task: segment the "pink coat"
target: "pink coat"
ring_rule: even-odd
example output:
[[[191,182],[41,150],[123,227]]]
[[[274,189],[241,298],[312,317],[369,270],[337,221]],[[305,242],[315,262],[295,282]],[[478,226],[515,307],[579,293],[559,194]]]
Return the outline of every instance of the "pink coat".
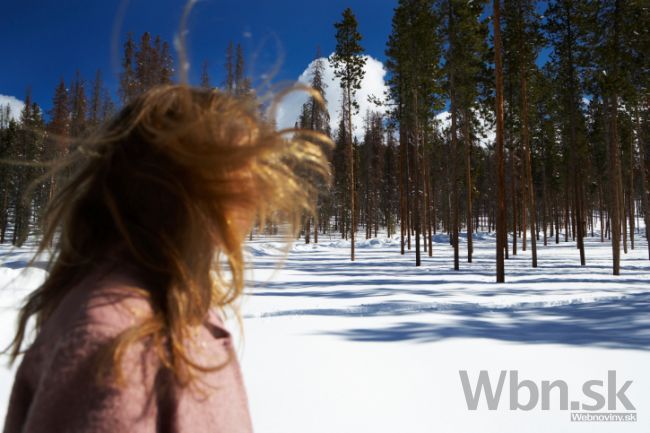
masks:
[[[172,382],[168,373],[158,368],[155,353],[143,343],[134,345],[126,354],[123,363],[123,385],[101,383],[96,380],[96,356],[98,349],[151,311],[147,301],[134,292],[137,281],[123,273],[112,272],[103,276],[96,274],[87,278],[68,293],[42,329],[31,348],[27,351],[17,372],[5,423],[4,433],[146,433],[251,433],[252,429],[243,381],[230,336],[216,315],[211,314],[204,326],[196,331],[191,350],[195,360],[206,365],[220,364],[231,355],[233,360],[220,370],[205,374],[201,383],[193,387],[163,386]]]

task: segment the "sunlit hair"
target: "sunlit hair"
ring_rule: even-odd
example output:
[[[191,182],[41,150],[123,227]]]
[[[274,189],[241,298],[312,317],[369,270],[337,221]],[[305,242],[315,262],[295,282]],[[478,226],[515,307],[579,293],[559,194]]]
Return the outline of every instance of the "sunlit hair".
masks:
[[[331,142],[324,135],[310,132],[278,131],[260,116],[251,100],[243,100],[216,90],[199,89],[183,85],[168,85],[152,89],[131,102],[109,123],[79,143],[75,151],[55,171],[76,167],[69,181],[52,200],[46,214],[44,232],[37,255],[53,246],[48,276],[43,285],[30,294],[19,316],[18,330],[10,348],[13,362],[21,351],[29,319],[35,317],[37,333],[70,289],[104,260],[118,251],[125,264],[133,264],[146,278],[144,291],[154,314],[117,337],[110,349],[110,363],[118,372],[122,356],[131,344],[146,339],[152,343],[163,364],[172,370],[181,383],[190,383],[198,373],[217,367],[197,365],[188,354],[186,344],[193,328],[202,325],[211,307],[222,310],[242,295],[244,283],[244,261],[242,249],[245,236],[257,220],[260,227],[270,220],[286,222],[296,231],[302,214],[313,211],[317,184],[329,178],[329,167],[323,151]],[[229,264],[224,272],[219,266],[220,262]]]

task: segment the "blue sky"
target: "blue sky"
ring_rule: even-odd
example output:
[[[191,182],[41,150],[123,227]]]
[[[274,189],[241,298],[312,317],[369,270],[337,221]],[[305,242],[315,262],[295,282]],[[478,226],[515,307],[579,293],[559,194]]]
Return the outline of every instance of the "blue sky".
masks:
[[[169,42],[173,40],[185,2],[181,0],[130,0],[126,5],[123,20],[118,19],[121,1],[58,0],[21,0],[6,3],[0,16],[0,48],[3,60],[0,67],[0,94],[15,96],[22,99],[29,85],[35,100],[45,108],[49,108],[55,87],[62,76],[68,83],[78,68],[85,79],[92,80],[97,68],[101,69],[111,91],[115,92],[123,40],[129,31],[138,36],[145,31],[160,35]],[[192,80],[197,83],[201,62],[208,60],[213,83],[219,84],[223,78],[223,66],[226,46],[230,40],[242,43],[254,76],[258,77],[271,69],[278,59],[283,59],[275,80],[295,80],[313,59],[317,45],[327,55],[335,46],[333,23],[338,20],[343,9],[349,6],[356,12],[367,53],[382,61],[384,57],[384,49],[396,0],[329,0],[307,3],[295,0],[260,1],[202,0],[197,3],[190,18],[189,53]],[[115,33],[120,38],[117,51],[113,42]]]

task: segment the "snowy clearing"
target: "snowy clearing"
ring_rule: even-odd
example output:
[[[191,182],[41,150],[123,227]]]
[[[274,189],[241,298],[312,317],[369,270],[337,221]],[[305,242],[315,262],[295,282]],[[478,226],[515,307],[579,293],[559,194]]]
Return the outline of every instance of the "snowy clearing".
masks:
[[[372,239],[358,243],[357,262],[350,263],[348,241],[323,239],[319,245],[295,244],[278,270],[278,262],[283,260],[282,244],[276,240],[258,239],[248,244],[250,293],[243,301],[244,336],[240,339],[233,322],[257,433],[511,432],[650,432],[650,289],[650,267],[645,239],[637,239],[636,249],[622,256],[622,276],[611,277],[611,247],[597,238],[586,239],[587,267],[579,267],[579,255],[573,243],[539,246],[539,269],[531,270],[529,252],[520,253],[506,262],[506,285],[494,284],[494,237],[488,234],[476,235],[474,264],[461,263],[461,271],[452,271],[452,251],[445,236],[436,236],[432,259],[423,255],[423,267],[414,267],[414,252],[399,255],[399,239]],[[541,402],[530,410],[510,410],[510,383],[506,380],[497,410],[489,410],[483,395],[476,410],[468,410],[459,371],[467,370],[473,388],[481,370],[487,370],[494,388],[501,371],[518,371],[519,383],[528,378],[539,386],[543,380],[567,382],[569,401],[594,402],[582,394],[582,384],[589,380],[608,381],[608,370],[616,371],[618,390],[629,380],[633,381],[624,394],[635,407],[637,422],[571,422],[571,410],[560,410],[559,391],[550,391],[550,410],[543,410]],[[36,287],[46,274],[41,268],[23,270],[33,246],[15,250],[3,247],[0,251],[0,313],[1,343],[6,344],[12,334],[16,306],[27,291]],[[12,371],[3,369],[0,375],[0,406],[5,409],[12,380]],[[519,405],[529,402],[528,388],[519,390]],[[619,400],[616,412],[628,413]]]

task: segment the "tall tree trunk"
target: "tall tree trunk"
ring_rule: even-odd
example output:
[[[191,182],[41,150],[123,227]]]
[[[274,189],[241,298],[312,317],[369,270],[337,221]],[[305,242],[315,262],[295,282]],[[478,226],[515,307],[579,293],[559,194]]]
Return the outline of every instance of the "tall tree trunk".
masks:
[[[506,246],[506,232],[505,187],[504,163],[503,121],[503,83],[501,41],[500,22],[500,0],[493,0],[494,22],[495,65],[496,83],[496,148],[497,170],[497,220],[496,265],[496,279],[498,283],[505,281],[504,253]]]
[[[604,221],[603,195],[602,189],[602,185],[599,184],[598,190],[599,198],[599,209],[600,231],[601,232],[600,239],[600,243],[604,243],[605,230]]]
[[[516,187],[517,181],[516,170],[514,161],[515,157],[514,143],[511,148],[510,155],[511,187],[511,198],[513,218],[512,224],[513,230],[512,256],[517,255],[517,248],[518,226],[518,213],[517,200]]]
[[[560,228],[559,213],[557,207],[557,201],[556,199],[556,204],[554,205],[555,225],[555,243],[558,244],[560,243]]]
[[[532,172],[531,152],[529,138],[527,84],[526,64],[522,61],[520,72],[520,87],[521,99],[522,121],[522,142],[524,153],[525,182],[528,193],[528,209],[530,220],[531,239],[532,261],[532,268],[537,267],[536,225],[536,217],[535,194],[533,185]],[[520,31],[520,49],[523,49],[523,28]],[[523,244],[525,250],[526,240],[526,226],[524,221],[524,239]],[[520,14],[522,13],[521,8],[521,2],[519,2],[520,10]],[[523,15],[521,19],[523,22]]]
[[[405,139],[405,215],[407,242],[407,247],[410,252],[411,248],[411,239],[412,227],[411,214],[412,216],[411,207],[412,182],[411,179],[411,159],[410,144],[408,138],[408,131],[405,131],[404,137]]]
[[[8,185],[5,186],[3,193],[2,207],[0,210],[2,219],[0,221],[0,244],[5,242],[6,231],[8,224]]]
[[[465,107],[464,112],[465,121],[463,125],[464,129],[465,143],[465,160],[467,192],[466,193],[466,204],[467,244],[468,262],[471,263],[473,254],[473,232],[472,199],[473,195],[472,186],[471,163],[472,140],[471,140],[469,123],[470,119],[470,111]]]
[[[399,136],[399,179],[400,201],[400,249],[401,255],[405,255],[405,233],[407,225],[406,222],[406,197],[405,178],[406,174],[405,165],[406,165],[405,156],[406,149],[405,148],[405,131],[400,127]],[[400,114],[400,118],[402,118],[402,114]],[[401,113],[401,106],[400,111]]]
[[[645,148],[645,144],[642,140],[641,122],[637,106],[637,141],[639,152],[639,169],[641,188],[641,202],[643,213],[645,229],[645,233],[648,249],[648,256],[650,260],[650,243],[649,230],[650,214],[648,193],[646,155]]]
[[[626,189],[627,188],[623,187],[620,197],[621,197],[621,211],[622,215],[621,222],[621,227],[623,238],[623,249],[625,255],[628,251],[627,234],[627,226],[628,210],[626,205],[627,199]],[[623,182],[623,178],[621,176],[621,182]]]
[[[451,138],[452,148],[450,154],[450,163],[451,179],[450,186],[452,189],[451,194],[452,198],[451,203],[451,232],[450,232],[453,249],[453,256],[454,270],[459,270],[459,204],[457,174],[457,159],[458,149],[457,126],[457,111],[455,97],[453,74],[450,78],[451,110]]]
[[[569,3],[565,2],[564,7],[566,21],[568,57],[567,62],[569,78],[568,87],[567,102],[569,110],[569,126],[570,140],[569,145],[573,172],[574,208],[575,228],[573,232],[574,236],[577,235],[577,246],[580,252],[580,259],[581,265],[585,265],[585,255],[583,237],[583,219],[581,201],[581,190],[580,183],[582,179],[580,164],[577,153],[578,147],[576,128],[576,115],[577,91],[573,53],[573,47],[574,41],[572,16],[569,7]]]
[[[351,243],[351,261],[355,261],[355,239],[356,223],[355,200],[355,163],[353,139],[352,118],[352,112],[351,89],[348,84],[347,91],[347,99],[348,109],[347,113],[348,121],[349,158],[350,168],[350,193],[351,215],[350,237]]]
[[[419,155],[420,141],[420,135],[418,117],[418,103],[417,92],[414,95],[414,104],[413,111],[415,118],[415,125],[413,137],[414,149],[414,195],[414,215],[415,237],[416,261],[416,266],[420,266],[421,264],[420,238],[421,230],[421,221],[420,206],[421,202],[420,193],[420,159]]]
[[[432,220],[435,216],[432,196],[431,177],[431,162],[430,157],[425,149],[424,151],[426,156],[425,159],[425,169],[424,178],[426,195],[427,218],[427,243],[429,246],[428,250],[429,254],[429,257],[433,257],[433,241],[431,232]]]
[[[517,180],[515,160],[516,160],[516,154],[512,129],[512,119],[507,130],[507,140],[509,152],[510,190],[510,198],[512,213],[512,230],[513,234],[512,243],[512,254],[513,256],[517,255],[518,223],[517,187]],[[508,106],[508,114],[509,120],[513,118],[512,110],[514,105],[513,102],[512,78],[509,76],[507,92]]]
[[[632,142],[630,142],[629,164],[630,168],[629,167],[628,200],[628,211],[630,234],[630,246],[631,250],[634,250],[634,237],[635,223],[634,219],[635,217],[634,194],[634,147]]]
[[[613,265],[613,275],[620,275],[620,232],[621,228],[620,219],[620,201],[619,197],[620,185],[620,165],[618,135],[617,122],[617,95],[613,94],[608,99],[608,117],[610,125],[609,150],[609,156],[608,160],[610,180],[610,228],[612,249]]]
[[[608,109],[610,126],[609,131],[610,136],[609,145],[609,168],[611,193],[610,226],[613,262],[613,275],[620,275],[620,245],[622,185],[621,174],[620,149],[617,120],[618,102],[618,93],[615,88],[611,92],[608,99]],[[616,0],[614,14],[614,39],[613,43],[615,56],[612,63],[614,71],[613,77],[617,77],[619,68],[618,61],[618,34],[619,0]]]
[[[452,188],[451,205],[451,225],[450,240],[452,241],[454,270],[459,270],[459,199],[458,176],[458,102],[456,98],[455,69],[458,66],[452,63],[457,49],[454,33],[454,14],[452,5],[452,1],[448,1],[448,22],[450,38],[449,45],[449,49],[451,53],[448,60],[449,82],[450,108],[451,120],[451,137],[450,166],[451,178],[450,187]]]

